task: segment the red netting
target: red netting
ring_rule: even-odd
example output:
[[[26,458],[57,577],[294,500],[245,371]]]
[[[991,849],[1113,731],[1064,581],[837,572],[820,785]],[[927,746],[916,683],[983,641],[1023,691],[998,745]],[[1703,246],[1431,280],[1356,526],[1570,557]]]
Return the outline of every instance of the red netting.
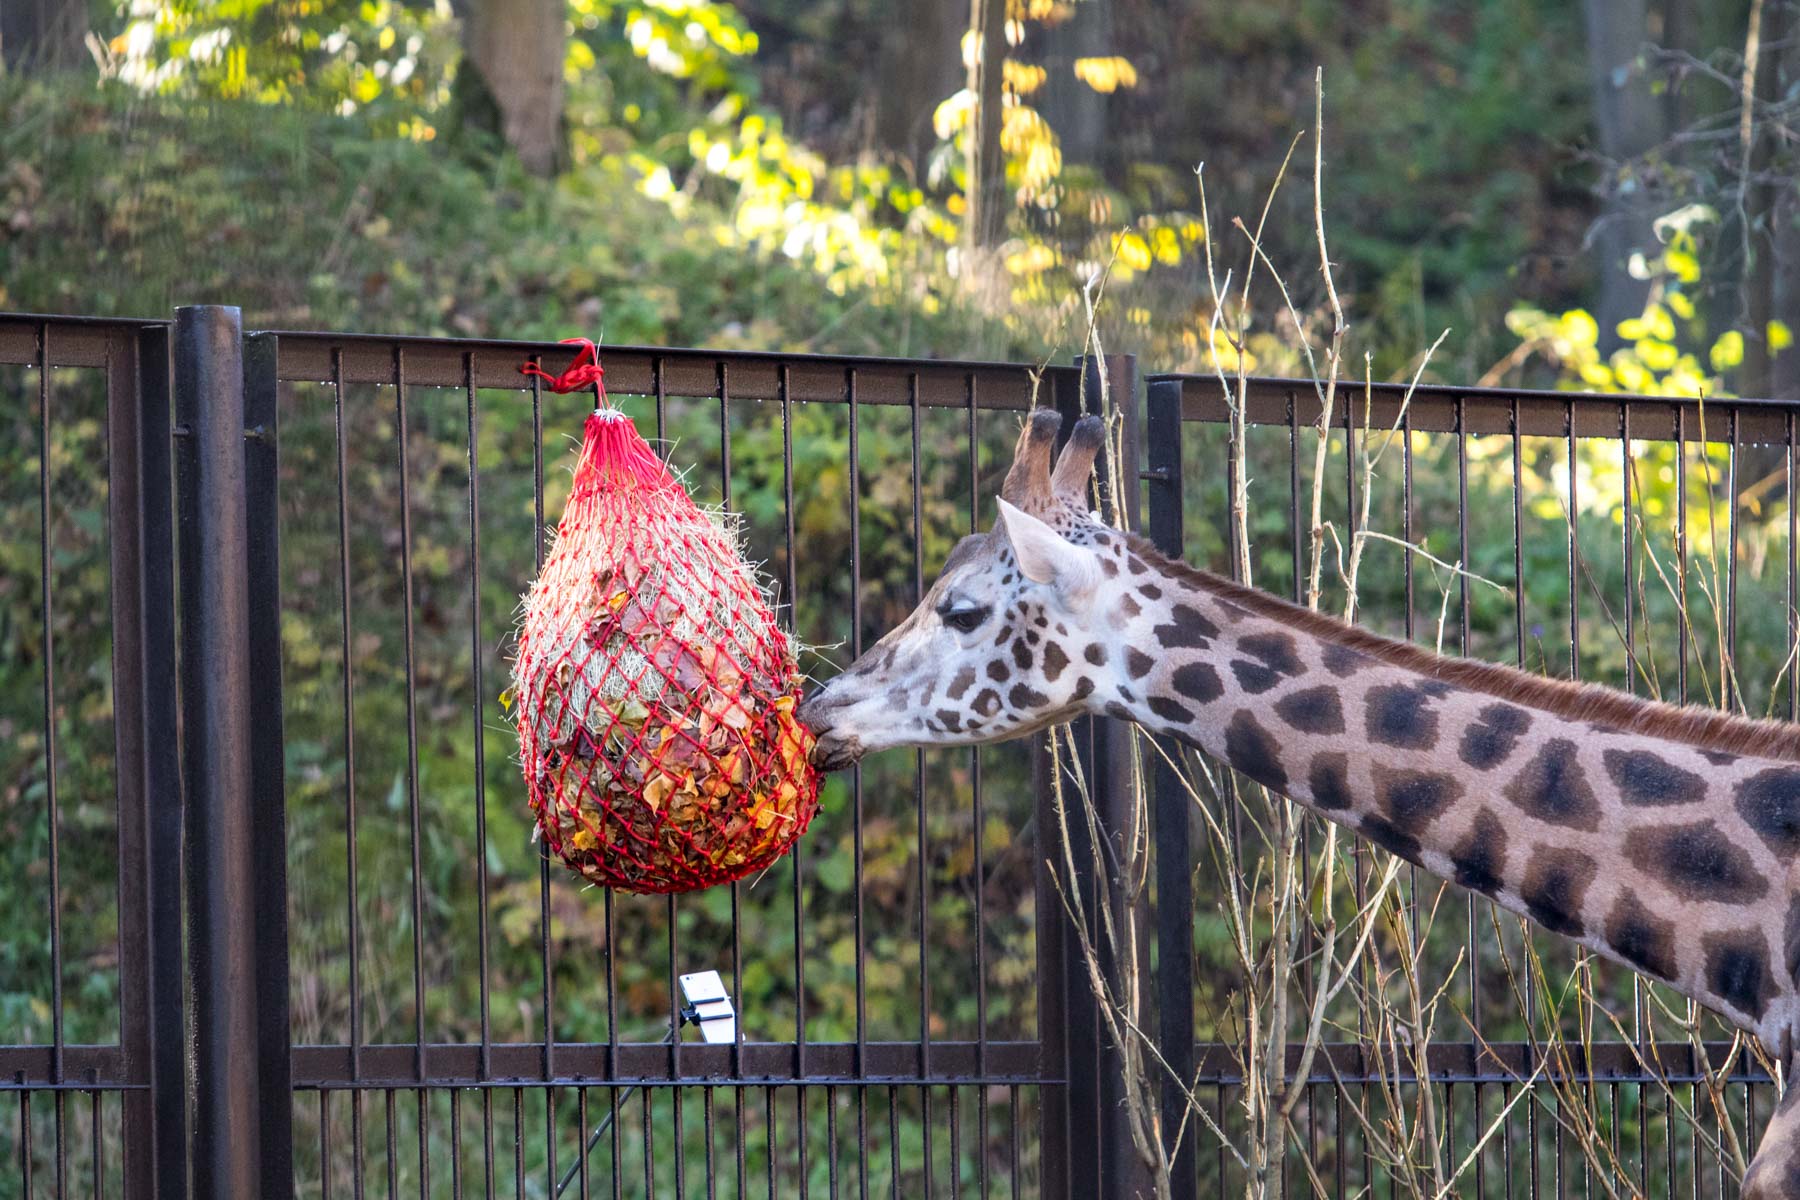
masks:
[[[513,675],[522,763],[540,834],[567,865],[592,883],[640,893],[685,891],[731,881],[768,866],[793,844],[817,810],[818,775],[808,760],[814,738],[793,716],[800,690],[793,646],[777,625],[757,578],[739,554],[734,517],[700,510],[623,414],[603,407],[588,418],[583,446],[555,544],[527,598]],[[600,382],[589,343],[569,372],[551,382],[558,391]]]

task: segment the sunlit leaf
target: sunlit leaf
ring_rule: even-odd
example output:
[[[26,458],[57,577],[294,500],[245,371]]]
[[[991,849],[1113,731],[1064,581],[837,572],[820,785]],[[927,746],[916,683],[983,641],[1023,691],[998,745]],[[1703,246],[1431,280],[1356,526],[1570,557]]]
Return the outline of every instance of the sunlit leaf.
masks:
[[[1736,368],[1743,362],[1745,346],[1743,335],[1738,330],[1727,330],[1715,341],[1709,353],[1709,358],[1714,369],[1722,372]]]
[[[1119,56],[1077,58],[1073,65],[1074,75],[1096,91],[1105,94],[1110,94],[1121,87],[1132,88],[1137,85],[1138,77],[1134,66],[1126,58]]]

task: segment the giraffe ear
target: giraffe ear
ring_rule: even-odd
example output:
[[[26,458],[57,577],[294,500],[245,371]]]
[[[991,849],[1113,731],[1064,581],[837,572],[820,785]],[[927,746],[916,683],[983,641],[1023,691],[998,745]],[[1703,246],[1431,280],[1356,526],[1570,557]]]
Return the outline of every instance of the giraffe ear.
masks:
[[[1100,577],[1099,565],[1093,551],[1066,540],[1048,525],[1001,498],[997,500],[1000,517],[997,527],[1011,546],[1022,573],[1033,582],[1052,586],[1068,609],[1078,610],[1090,600]]]

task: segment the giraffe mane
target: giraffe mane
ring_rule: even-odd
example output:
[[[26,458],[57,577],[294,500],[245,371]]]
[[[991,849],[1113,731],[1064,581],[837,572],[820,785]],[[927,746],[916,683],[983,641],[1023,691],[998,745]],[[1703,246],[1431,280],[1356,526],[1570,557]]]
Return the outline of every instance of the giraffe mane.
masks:
[[[1161,554],[1146,538],[1127,534],[1132,550],[1162,571],[1248,611],[1273,619],[1300,632],[1353,649],[1383,662],[1473,691],[1574,720],[1602,724],[1623,731],[1686,744],[1706,751],[1800,762],[1800,726],[1780,721],[1755,719],[1692,706],[1679,706],[1629,695],[1612,688],[1545,677],[1500,664],[1440,655],[1424,647],[1372,632]]]

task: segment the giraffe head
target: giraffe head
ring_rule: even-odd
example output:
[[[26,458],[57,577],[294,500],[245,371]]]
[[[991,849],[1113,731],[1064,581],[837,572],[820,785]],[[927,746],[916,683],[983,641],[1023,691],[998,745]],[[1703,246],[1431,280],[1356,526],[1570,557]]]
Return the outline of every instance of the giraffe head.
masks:
[[[1083,417],[1052,467],[1059,417],[1054,410],[1035,411],[1021,433],[999,500],[999,518],[991,531],[962,538],[916,610],[837,677],[807,698],[798,715],[819,737],[814,761],[826,769],[843,768],[870,751],[904,746],[976,744],[1014,738],[1084,712],[1108,663],[1105,647],[1084,632],[1105,588],[1110,563],[1101,552],[1116,537],[1088,513],[1087,486],[1096,454],[1105,440],[1100,418]]]

